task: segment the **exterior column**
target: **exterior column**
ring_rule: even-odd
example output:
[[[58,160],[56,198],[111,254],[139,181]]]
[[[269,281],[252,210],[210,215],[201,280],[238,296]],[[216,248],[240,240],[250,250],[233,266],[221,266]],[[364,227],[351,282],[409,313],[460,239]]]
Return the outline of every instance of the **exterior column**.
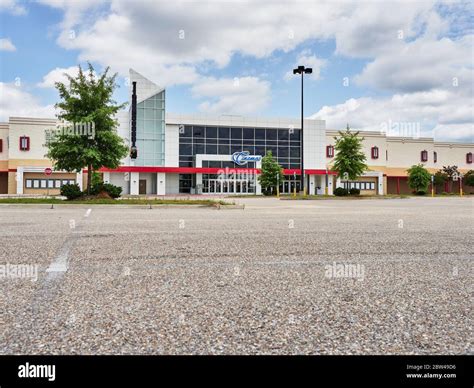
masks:
[[[399,196],[400,192],[400,177],[397,177],[397,193]]]
[[[255,194],[257,195],[261,195],[262,193],[261,187],[260,183],[258,179],[258,174],[255,173],[254,175],[255,183]]]
[[[16,187],[17,185],[16,192],[18,194],[23,194],[23,176],[24,168],[19,166],[18,168],[17,166],[17,170],[15,178],[16,178]]]
[[[202,175],[204,175],[200,173],[196,173],[196,179],[195,190],[195,194],[202,194],[202,186],[203,188],[202,179]]]
[[[378,192],[377,190],[378,195],[383,195],[384,193],[383,175],[380,171],[378,174]]]
[[[83,172],[81,168],[81,171],[76,173],[76,181],[81,191],[83,190]]]
[[[333,195],[333,181],[334,183],[333,175],[328,175],[328,195]]]
[[[314,175],[309,175],[309,186],[307,191],[308,193],[308,195],[316,195],[317,193],[317,186],[319,186],[319,181],[318,176]]]
[[[262,193],[261,186],[258,179],[258,175],[255,171],[254,175],[255,183],[255,194],[257,195],[261,195]],[[257,161],[255,167],[260,170],[261,170],[261,160],[259,161]]]
[[[166,193],[166,173],[157,173],[157,195],[165,195]]]
[[[130,175],[130,195],[139,195],[139,173],[137,172],[131,172]]]
[[[106,183],[110,183],[110,172],[104,172],[103,175],[103,182]]]

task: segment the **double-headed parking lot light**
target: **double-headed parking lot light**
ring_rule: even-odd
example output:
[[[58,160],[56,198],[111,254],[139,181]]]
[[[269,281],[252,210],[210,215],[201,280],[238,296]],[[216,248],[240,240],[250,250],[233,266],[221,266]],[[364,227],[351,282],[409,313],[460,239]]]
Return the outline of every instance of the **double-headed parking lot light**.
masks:
[[[303,97],[303,74],[312,74],[312,68],[307,68],[304,66],[299,66],[293,70],[293,74],[301,74],[301,137],[300,141],[301,147],[300,155],[301,165],[300,164],[301,172],[300,178],[301,182],[301,188],[300,188],[304,195],[306,195],[305,184],[305,179],[304,168],[303,164],[304,160],[303,152],[304,150],[303,135],[304,118]]]

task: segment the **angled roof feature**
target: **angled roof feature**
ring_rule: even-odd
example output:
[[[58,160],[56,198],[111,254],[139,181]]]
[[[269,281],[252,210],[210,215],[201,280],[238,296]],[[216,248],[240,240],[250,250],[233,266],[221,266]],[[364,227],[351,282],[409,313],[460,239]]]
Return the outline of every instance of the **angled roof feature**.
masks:
[[[132,88],[133,82],[137,82],[137,104],[165,90],[164,88],[157,85],[136,71],[130,68],[129,72],[130,76],[130,80],[129,95],[131,96],[132,92]]]

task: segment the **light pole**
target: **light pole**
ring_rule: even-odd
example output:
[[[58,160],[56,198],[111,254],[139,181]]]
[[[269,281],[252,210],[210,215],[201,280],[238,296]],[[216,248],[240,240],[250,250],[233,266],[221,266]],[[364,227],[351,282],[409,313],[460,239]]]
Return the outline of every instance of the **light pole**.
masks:
[[[277,176],[277,198],[281,197],[280,196],[279,185],[279,177],[280,173],[278,171],[276,178]]]
[[[304,196],[306,194],[305,187],[305,183],[304,168],[303,164],[304,160],[303,152],[304,150],[303,133],[304,119],[303,96],[303,74],[312,74],[312,68],[305,68],[305,66],[299,66],[293,70],[293,74],[301,74],[301,129],[300,133],[301,139],[300,138],[301,144],[300,156],[301,164],[301,173],[300,177],[301,181],[301,186],[300,190],[303,191]]]

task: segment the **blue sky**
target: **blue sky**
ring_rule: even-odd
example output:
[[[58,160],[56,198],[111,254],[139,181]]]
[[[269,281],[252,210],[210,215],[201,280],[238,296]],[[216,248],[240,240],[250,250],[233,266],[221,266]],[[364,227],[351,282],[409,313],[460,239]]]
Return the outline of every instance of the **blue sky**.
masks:
[[[328,128],[342,128],[347,123],[360,130],[379,130],[387,122],[421,123],[421,136],[432,136],[439,140],[472,140],[473,128],[472,105],[473,64],[473,10],[470,2],[330,2],[317,5],[303,1],[290,8],[279,2],[180,2],[176,3],[117,0],[102,2],[92,1],[41,0],[37,2],[2,0],[0,4],[0,83],[0,121],[15,115],[54,116],[53,106],[58,97],[53,85],[64,71],[73,72],[74,67],[89,60],[99,72],[107,65],[119,74],[116,98],[120,103],[127,99],[126,77],[130,66],[167,90],[167,110],[176,113],[240,114],[256,116],[299,117],[300,80],[290,72],[298,64],[314,67],[314,76],[305,78],[305,115],[326,120]]]

